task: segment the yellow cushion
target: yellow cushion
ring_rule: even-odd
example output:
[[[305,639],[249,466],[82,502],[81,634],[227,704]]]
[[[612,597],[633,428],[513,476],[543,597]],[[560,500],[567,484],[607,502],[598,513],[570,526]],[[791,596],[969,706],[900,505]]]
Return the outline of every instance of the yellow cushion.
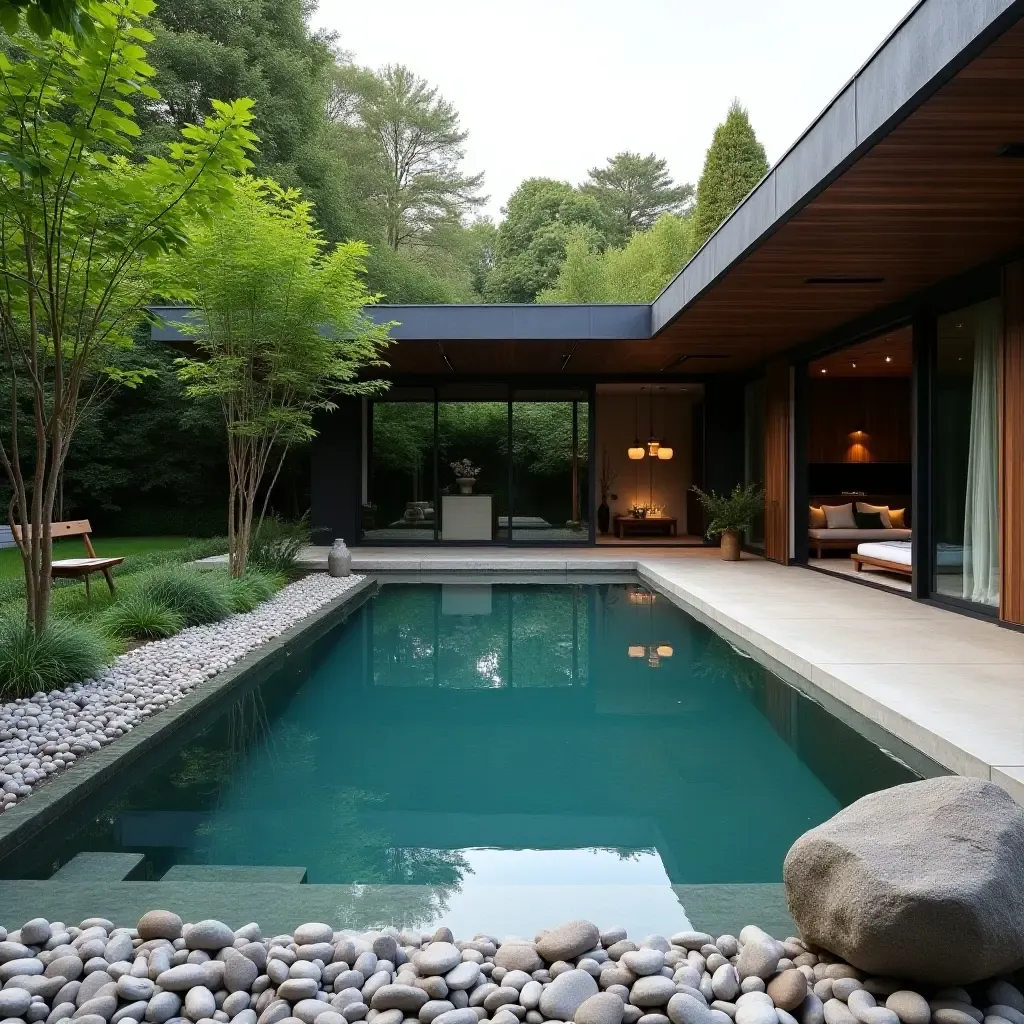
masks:
[[[899,529],[905,529],[905,509],[897,509],[899,510],[890,509],[889,514],[890,524],[892,528]]]
[[[823,529],[827,527],[827,523],[825,515],[821,508],[813,505],[809,507],[809,528],[814,529]]]

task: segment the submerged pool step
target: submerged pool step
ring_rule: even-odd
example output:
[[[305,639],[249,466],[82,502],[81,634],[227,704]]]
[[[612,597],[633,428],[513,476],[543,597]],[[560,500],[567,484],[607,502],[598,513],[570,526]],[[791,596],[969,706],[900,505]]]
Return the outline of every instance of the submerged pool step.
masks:
[[[80,852],[55,872],[51,877],[51,881],[66,883],[83,883],[121,881],[129,879],[141,866],[145,859],[143,854],[128,852]]]
[[[290,866],[203,865],[178,864],[171,867],[163,876],[162,880],[168,882],[203,882],[227,884],[260,884],[267,883],[290,884],[305,884],[308,870],[304,867]]]

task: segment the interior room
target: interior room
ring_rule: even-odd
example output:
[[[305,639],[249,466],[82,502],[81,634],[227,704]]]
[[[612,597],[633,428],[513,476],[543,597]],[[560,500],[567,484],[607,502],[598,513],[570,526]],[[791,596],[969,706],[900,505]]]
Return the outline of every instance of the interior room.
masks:
[[[912,483],[912,339],[909,325],[832,353],[809,364],[807,442],[808,546],[810,567],[858,578],[898,591],[911,591]]]
[[[594,505],[597,522],[596,539],[598,544],[702,545],[700,510],[689,487],[701,478],[703,390],[700,384],[602,384],[597,387],[595,402]]]

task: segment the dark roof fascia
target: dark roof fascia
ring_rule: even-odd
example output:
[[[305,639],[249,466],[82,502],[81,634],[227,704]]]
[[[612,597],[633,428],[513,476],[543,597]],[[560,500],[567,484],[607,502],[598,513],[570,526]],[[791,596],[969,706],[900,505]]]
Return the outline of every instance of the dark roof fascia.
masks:
[[[651,304],[591,304],[569,305],[538,304],[383,305],[367,307],[366,314],[377,323],[395,321],[399,324],[390,333],[397,341],[516,340],[603,340],[650,339]]]
[[[375,323],[396,323],[390,334],[397,341],[560,341],[617,340],[650,339],[650,304],[529,305],[467,305],[377,305],[366,308],[364,312]],[[190,312],[189,307],[151,307],[151,313],[157,318],[152,327],[152,340],[171,342],[188,340],[176,325],[184,321]]]
[[[920,0],[830,103],[711,236],[655,300],[652,307],[652,332],[656,335],[817,196],[926,99],[962,69],[1024,14],[1023,0]]]

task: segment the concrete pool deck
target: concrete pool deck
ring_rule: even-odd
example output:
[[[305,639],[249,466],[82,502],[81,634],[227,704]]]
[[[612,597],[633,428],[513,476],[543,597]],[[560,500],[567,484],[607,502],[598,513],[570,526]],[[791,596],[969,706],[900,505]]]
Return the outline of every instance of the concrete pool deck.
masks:
[[[723,563],[716,548],[510,548],[361,547],[352,549],[354,571],[372,574],[511,572],[562,574],[582,572],[634,572],[645,582],[765,657],[953,772],[995,781],[1024,805],[1024,633],[824,574],[746,556],[740,563]],[[328,547],[310,547],[303,559],[312,568],[325,569]]]

